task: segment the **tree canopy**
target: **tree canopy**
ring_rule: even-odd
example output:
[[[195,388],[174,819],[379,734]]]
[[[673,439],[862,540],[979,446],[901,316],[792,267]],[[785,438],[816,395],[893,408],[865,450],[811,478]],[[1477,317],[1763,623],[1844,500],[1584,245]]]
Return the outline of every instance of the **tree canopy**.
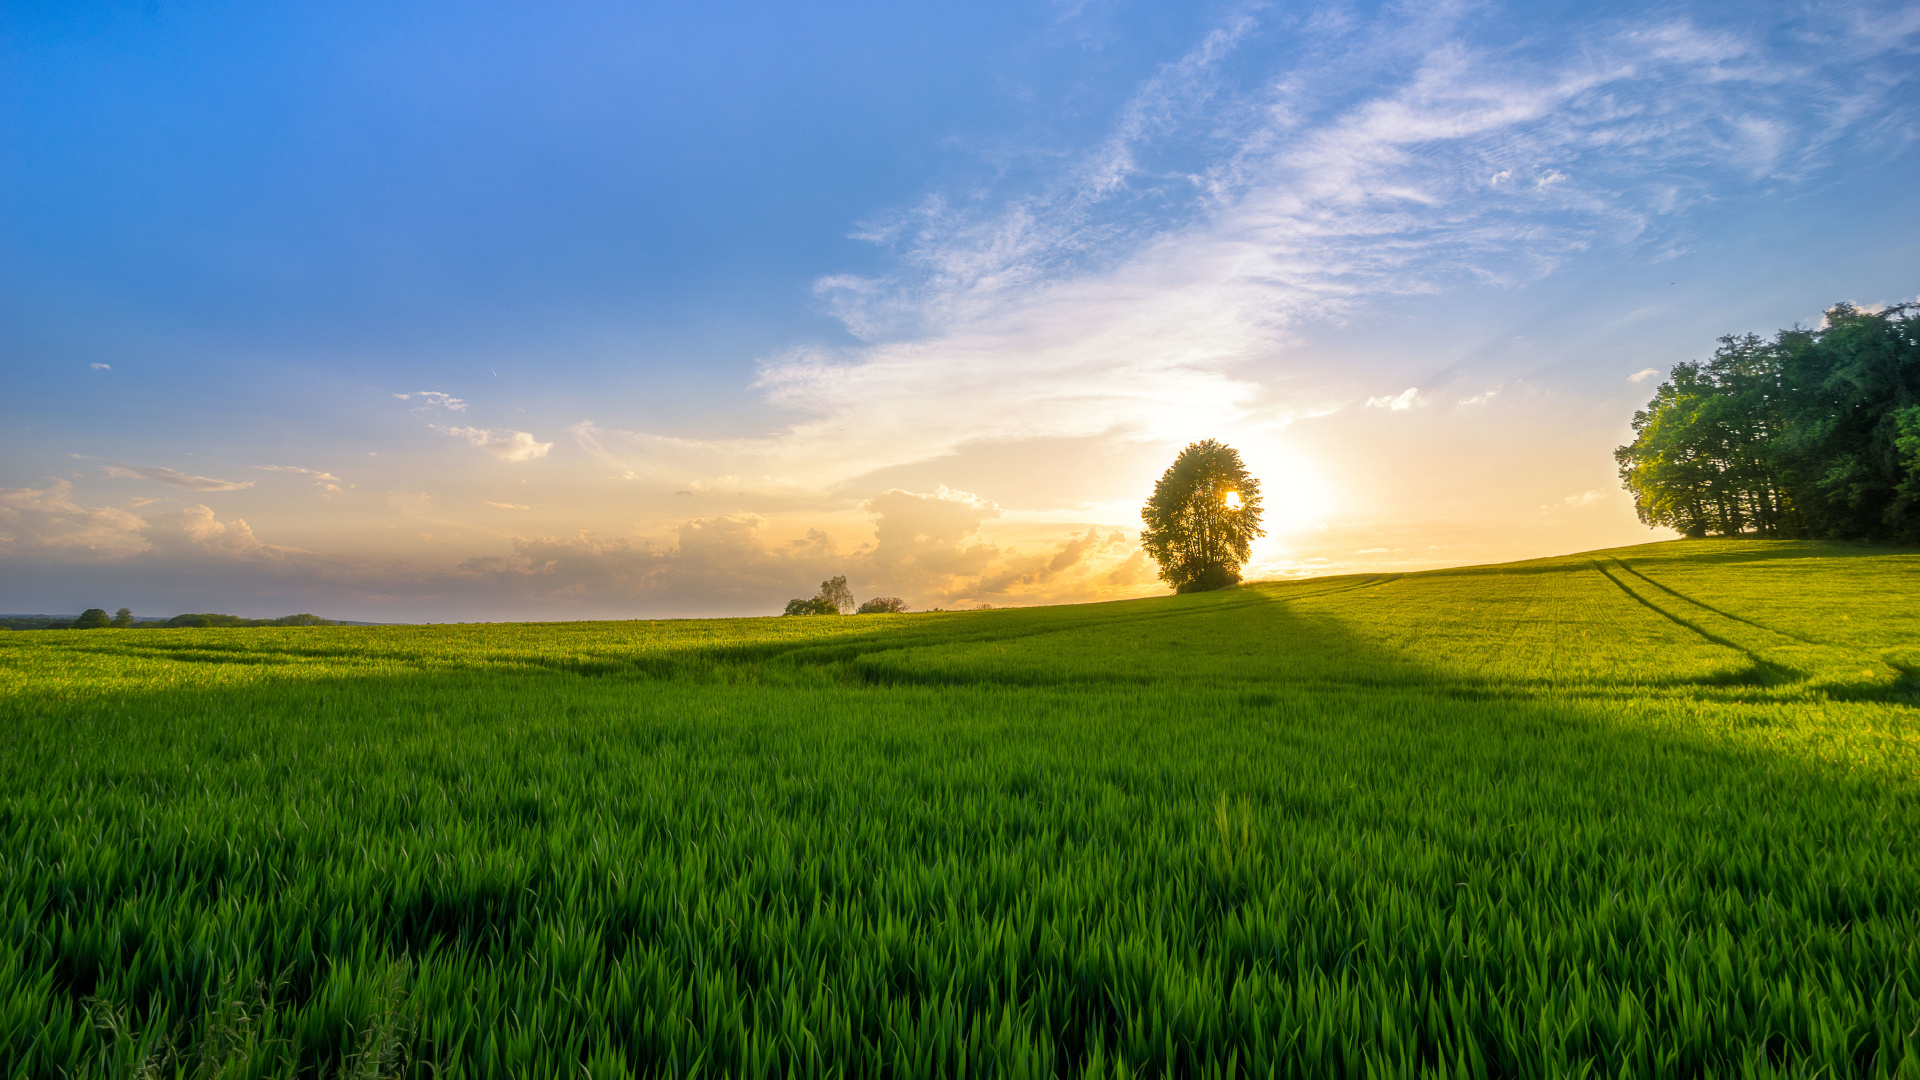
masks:
[[[1723,337],[1710,360],[1676,365],[1649,404],[1633,417],[1634,442],[1615,451],[1621,478],[1643,523],[1674,528],[1687,536],[1757,534],[1788,537],[1920,542],[1920,305],[1907,304],[1870,313],[1844,303],[1830,309],[1821,328],[1784,330],[1768,341],[1753,334]]]
[[[822,582],[819,592],[811,599],[796,599],[789,601],[783,613],[788,616],[807,615],[837,615],[845,613],[856,605],[845,575],[839,575]]]
[[[1187,446],[1163,475],[1143,509],[1142,545],[1160,566],[1160,577],[1181,593],[1224,588],[1240,582],[1240,568],[1250,557],[1252,540],[1262,535],[1260,482],[1249,475],[1237,451],[1210,438]]]

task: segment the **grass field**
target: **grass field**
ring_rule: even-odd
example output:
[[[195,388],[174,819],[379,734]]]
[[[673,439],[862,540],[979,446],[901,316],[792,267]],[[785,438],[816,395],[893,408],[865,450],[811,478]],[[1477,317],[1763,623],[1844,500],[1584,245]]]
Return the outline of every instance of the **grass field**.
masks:
[[[48,632],[0,634],[0,1059],[10,1076],[1148,1075],[1920,1076],[1920,552],[1790,542],[1689,541],[1484,568],[1324,579],[1105,605],[905,616],[427,627]]]

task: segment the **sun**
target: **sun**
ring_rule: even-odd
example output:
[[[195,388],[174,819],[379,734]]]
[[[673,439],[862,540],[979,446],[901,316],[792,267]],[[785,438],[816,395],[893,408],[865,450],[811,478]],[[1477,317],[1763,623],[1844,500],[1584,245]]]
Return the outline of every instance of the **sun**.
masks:
[[[1242,508],[1242,502],[1240,493],[1236,491],[1227,491],[1222,498],[1226,509],[1236,511]]]

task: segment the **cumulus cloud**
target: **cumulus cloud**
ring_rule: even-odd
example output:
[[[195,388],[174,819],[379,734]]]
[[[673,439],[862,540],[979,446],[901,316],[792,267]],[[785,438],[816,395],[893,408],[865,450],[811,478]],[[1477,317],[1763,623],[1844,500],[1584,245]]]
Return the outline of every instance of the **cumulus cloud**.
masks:
[[[665,543],[636,537],[552,536],[513,538],[510,554],[472,558],[459,565],[460,588],[547,603],[600,606],[626,603],[656,609],[698,603],[708,610],[736,608],[773,612],[790,596],[810,595],[821,580],[844,573],[861,593],[900,595],[917,607],[980,599],[1075,600],[1137,594],[1143,557],[1118,530],[1073,529],[1042,553],[1021,556],[984,538],[980,527],[1002,513],[991,501],[944,487],[933,492],[885,491],[862,503],[873,526],[873,542],[848,550],[818,528],[785,540],[775,535],[768,521],[754,514],[726,514],[685,521]]]
[[[1105,580],[1111,586],[1126,587],[1152,580],[1156,574],[1144,550],[1135,550],[1130,557],[1107,573]]]
[[[662,538],[590,535],[513,537],[505,553],[474,557],[451,565],[424,557],[371,557],[308,551],[268,542],[243,518],[224,519],[202,503],[143,516],[115,508],[82,506],[65,480],[45,488],[0,489],[0,559],[20,559],[0,569],[12,574],[19,565],[84,567],[90,581],[181,593],[178,603],[201,606],[215,597],[322,597],[445,619],[455,603],[462,612],[632,615],[776,613],[787,598],[809,595],[828,577],[845,573],[862,595],[899,595],[917,608],[970,601],[1061,602],[1135,595],[1152,588],[1152,568],[1120,530],[1027,522],[1018,526],[1025,552],[1005,548],[982,532],[1003,513],[991,500],[945,487],[927,493],[888,488],[862,503],[871,527],[871,542],[848,544],[815,527],[788,535],[753,513],[721,514],[684,521]]]
[[[246,521],[237,518],[227,522],[219,521],[214,511],[205,505],[197,504],[181,510],[152,515],[146,521],[145,534],[156,553],[202,552],[226,556],[248,556],[288,549],[271,549],[257,538]]]
[[[473,558],[460,565],[459,573],[493,587],[505,586],[515,593],[547,601],[605,603],[610,601],[652,605],[697,599],[713,606],[748,598],[770,606],[775,595],[811,586],[842,569],[831,539],[816,531],[799,540],[780,543],[765,538],[766,520],[747,513],[686,521],[677,531],[676,544],[669,546],[633,538],[597,538],[583,532],[572,537],[514,538],[510,555]]]
[[[1635,383],[1641,383],[1648,379],[1661,375],[1659,368],[1647,367],[1628,376],[1628,381]]]
[[[890,488],[861,504],[874,521],[875,545],[870,560],[874,567],[890,575],[918,578],[977,575],[1000,554],[998,548],[980,536],[981,525],[1002,513],[992,501],[942,486],[932,493],[916,493]]]
[[[254,466],[257,470],[287,473],[304,476],[312,480],[314,484],[328,494],[338,493],[342,490],[340,478],[327,472],[300,467],[279,465]]]
[[[55,479],[48,488],[0,489],[0,555],[49,554],[105,558],[121,557],[146,550],[150,545],[143,534],[147,523],[136,514],[110,507],[85,507],[73,502],[71,483]]]
[[[968,597],[997,597],[1047,584],[1075,569],[1084,569],[1083,565],[1091,555],[1097,554],[1115,543],[1113,536],[1102,537],[1097,528],[1089,528],[1084,535],[1071,537],[1056,550],[1046,554],[1007,557],[1006,566],[997,573],[984,577],[955,592]]]
[[[104,474],[110,477],[125,479],[144,479],[181,489],[201,491],[228,491],[245,489],[254,486],[255,481],[232,481],[187,474],[166,467],[135,467],[116,464],[109,464],[103,467]]]
[[[545,457],[554,445],[550,442],[538,442],[531,433],[507,429],[488,429],[473,427],[442,427],[435,424],[435,429],[468,442],[483,449],[504,461],[521,462]]]
[[[222,522],[212,509],[200,503],[183,509],[142,516],[112,507],[88,507],[75,502],[70,482],[55,479],[47,488],[0,489],[0,554],[98,560],[187,555],[220,557],[253,556],[276,558],[300,549],[263,544],[243,518]]]
[[[1372,408],[1383,408],[1392,411],[1406,411],[1423,402],[1420,390],[1416,387],[1410,387],[1398,395],[1370,397],[1365,404]]]

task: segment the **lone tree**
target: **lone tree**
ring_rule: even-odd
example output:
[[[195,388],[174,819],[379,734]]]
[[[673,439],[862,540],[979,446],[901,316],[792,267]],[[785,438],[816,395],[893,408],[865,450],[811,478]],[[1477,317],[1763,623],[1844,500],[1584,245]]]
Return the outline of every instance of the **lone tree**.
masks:
[[[1187,446],[1163,475],[1143,510],[1142,546],[1160,565],[1160,577],[1181,593],[1227,588],[1241,581],[1240,568],[1250,556],[1252,539],[1264,535],[1259,481],[1249,476],[1237,451],[1210,438]]]
[[[907,604],[902,598],[889,596],[873,597],[860,605],[856,614],[882,613],[905,613],[908,609]]]
[[[72,627],[78,629],[84,629],[105,628],[111,625],[110,620],[104,609],[98,608],[89,608],[73,621]]]
[[[812,599],[795,599],[788,602],[783,615],[839,615],[854,607],[855,601],[844,574],[822,582],[819,593]]]

